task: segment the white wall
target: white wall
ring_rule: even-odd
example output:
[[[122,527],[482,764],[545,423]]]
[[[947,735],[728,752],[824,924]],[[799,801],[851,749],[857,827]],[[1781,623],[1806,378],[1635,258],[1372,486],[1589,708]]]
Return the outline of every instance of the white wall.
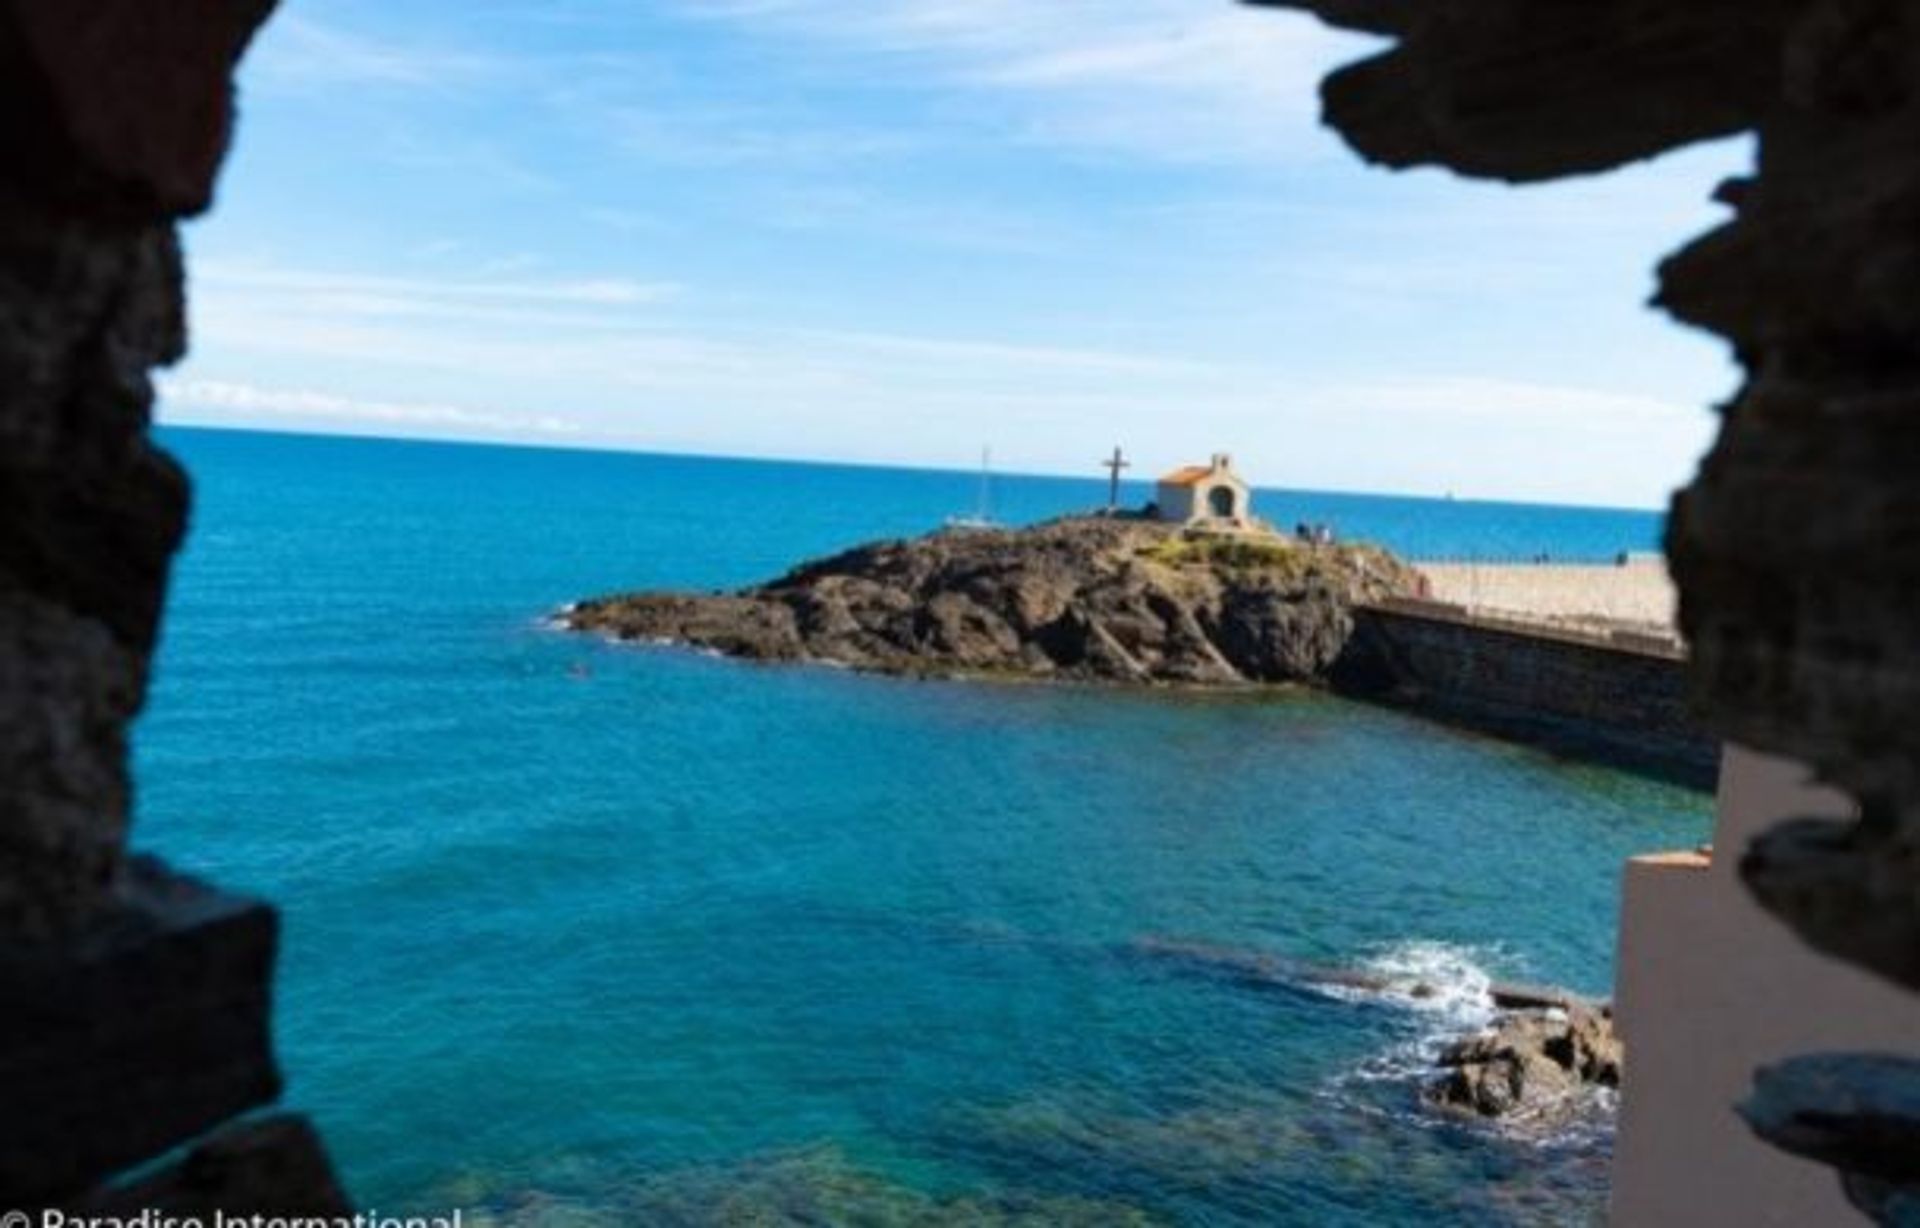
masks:
[[[1628,1056],[1613,1173],[1611,1221],[1624,1228],[1843,1225],[1867,1222],[1843,1197],[1834,1171],[1775,1151],[1755,1138],[1731,1107],[1747,1096],[1753,1068],[1800,1052],[1841,1050],[1920,1051],[1920,998],[1811,950],[1755,903],[1736,877],[1736,863],[1753,835],[1786,817],[1842,817],[1852,813],[1848,798],[1813,783],[1803,766],[1728,746],[1723,761],[1712,858],[1680,854],[1634,858],[1626,870],[1615,1009]]]
[[[1250,516],[1251,491],[1245,484],[1230,477],[1222,479],[1215,477],[1193,484],[1158,484],[1156,499],[1161,519],[1176,522],[1214,519],[1208,499],[1214,488],[1225,486],[1234,492],[1237,518],[1244,520]]]

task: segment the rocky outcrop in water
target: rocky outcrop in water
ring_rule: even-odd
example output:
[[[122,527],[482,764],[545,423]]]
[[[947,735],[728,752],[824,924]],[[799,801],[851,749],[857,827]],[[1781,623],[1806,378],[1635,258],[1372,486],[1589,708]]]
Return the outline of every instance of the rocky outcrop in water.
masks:
[[[1503,982],[1468,983],[1464,987],[1474,1009],[1491,1008],[1491,1018],[1485,1027],[1444,1044],[1433,1061],[1440,1075],[1426,1078],[1420,1099],[1431,1108],[1501,1121],[1529,1133],[1550,1133],[1588,1107],[1592,1088],[1618,1088],[1625,1054],[1609,1006],[1558,989]],[[1125,954],[1169,970],[1262,989],[1310,989],[1345,999],[1384,1000],[1422,1011],[1461,1002],[1463,985],[1445,969],[1388,972],[1375,967],[1327,966],[1290,958],[1266,951],[1149,935],[1127,944]]]
[[[631,639],[685,644],[757,660],[833,662],[863,669],[916,674],[993,674],[1119,682],[1224,685],[1321,680],[1348,641],[1354,603],[1413,591],[1418,580],[1410,569],[1383,551],[1366,546],[1310,546],[1272,535],[1195,536],[1158,522],[1122,516],[1060,519],[1028,529],[944,531],[913,540],[866,545],[799,568],[770,583],[723,596],[646,593],[584,601],[564,615],[569,627]]]
[[[1446,1072],[1424,1089],[1423,1098],[1433,1106],[1491,1118],[1552,1117],[1569,1108],[1587,1087],[1618,1088],[1624,1055],[1608,1009],[1569,1000],[1553,1008],[1516,1010],[1502,1015],[1485,1031],[1452,1043],[1442,1050],[1437,1063]]]

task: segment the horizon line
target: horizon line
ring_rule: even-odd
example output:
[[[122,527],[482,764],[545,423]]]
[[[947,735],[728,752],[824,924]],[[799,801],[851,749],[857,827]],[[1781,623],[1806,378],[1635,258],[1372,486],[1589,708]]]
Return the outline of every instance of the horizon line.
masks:
[[[342,439],[436,446],[494,448],[538,451],[668,457],[729,463],[772,464],[978,476],[978,467],[788,454],[753,454],[710,452],[655,444],[650,446],[615,442],[559,441],[446,435],[393,435],[371,430],[302,428],[155,417],[154,427],[160,431],[181,430],[323,439]],[[1250,484],[1257,491],[1348,497],[1401,499],[1430,502],[1553,508],[1666,516],[1668,507],[1570,501],[1560,502],[1440,493],[1306,486],[1264,485],[1257,481]],[[1108,479],[1091,471],[1102,467],[1092,463],[1088,472],[1020,469],[991,472],[993,477],[1086,481],[1104,486]],[[1124,478],[1123,483],[1151,486],[1156,479]]]

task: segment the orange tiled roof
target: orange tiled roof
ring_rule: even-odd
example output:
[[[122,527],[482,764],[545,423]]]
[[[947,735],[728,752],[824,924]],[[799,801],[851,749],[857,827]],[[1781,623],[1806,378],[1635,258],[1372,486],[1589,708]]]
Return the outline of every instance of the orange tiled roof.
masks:
[[[1168,485],[1189,486],[1197,484],[1214,475],[1214,470],[1208,466],[1195,465],[1181,468],[1165,475],[1159,479],[1159,484]]]

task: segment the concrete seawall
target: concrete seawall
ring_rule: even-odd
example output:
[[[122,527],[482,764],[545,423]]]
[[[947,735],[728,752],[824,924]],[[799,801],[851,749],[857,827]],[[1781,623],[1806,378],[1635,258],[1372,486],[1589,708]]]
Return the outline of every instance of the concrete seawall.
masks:
[[[1717,773],[1718,745],[1692,719],[1686,698],[1684,654],[1662,637],[1628,631],[1600,632],[1502,621],[1439,602],[1400,601],[1356,609],[1354,634],[1332,674],[1334,689],[1352,697],[1379,702],[1564,754],[1710,791]]]

